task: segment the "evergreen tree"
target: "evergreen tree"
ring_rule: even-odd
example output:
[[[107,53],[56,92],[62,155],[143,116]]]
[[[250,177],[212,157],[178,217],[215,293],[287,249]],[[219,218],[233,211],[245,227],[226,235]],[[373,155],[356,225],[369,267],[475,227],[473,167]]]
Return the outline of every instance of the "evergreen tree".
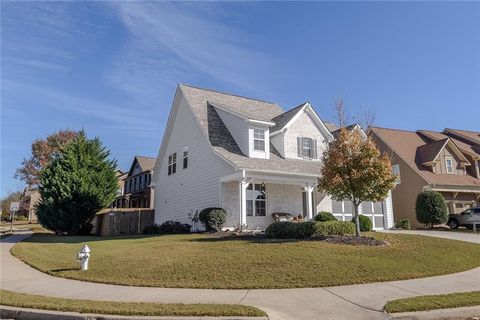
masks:
[[[37,209],[38,222],[44,227],[58,233],[65,233],[73,235],[82,234],[88,234],[92,228],[91,222],[97,212],[111,203],[115,197],[118,186],[115,174],[116,160],[109,160],[110,153],[102,144],[99,138],[88,139],[83,129],[74,140],[63,148],[57,156],[41,171],[39,189],[41,196]]]

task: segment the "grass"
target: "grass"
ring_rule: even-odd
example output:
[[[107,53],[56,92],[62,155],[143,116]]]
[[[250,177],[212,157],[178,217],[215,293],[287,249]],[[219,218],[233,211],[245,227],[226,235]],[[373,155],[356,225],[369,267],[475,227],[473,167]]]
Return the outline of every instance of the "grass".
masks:
[[[353,246],[315,241],[285,241],[262,239],[219,239],[199,234],[152,236],[131,236],[111,238],[89,237],[70,237],[39,233],[12,247],[12,253],[30,265],[51,275],[87,281],[115,284],[142,286],[201,288],[226,288],[233,289],[314,287],[342,285],[416,278],[459,272],[480,266],[480,245],[451,240],[416,235],[373,233],[367,235],[386,240],[392,245],[384,247]],[[92,249],[88,272],[80,272],[75,256],[85,242]]]
[[[70,312],[116,315],[139,316],[253,316],[267,316],[264,312],[254,307],[239,305],[217,304],[171,304],[149,303],[133,303],[68,299],[18,293],[4,290],[0,290],[1,305],[17,307]]]
[[[480,305],[480,291],[474,291],[472,292],[456,293],[440,295],[433,295],[421,296],[403,299],[394,300],[387,303],[384,308],[386,312],[394,313],[414,311],[422,311],[439,309],[463,307]]]

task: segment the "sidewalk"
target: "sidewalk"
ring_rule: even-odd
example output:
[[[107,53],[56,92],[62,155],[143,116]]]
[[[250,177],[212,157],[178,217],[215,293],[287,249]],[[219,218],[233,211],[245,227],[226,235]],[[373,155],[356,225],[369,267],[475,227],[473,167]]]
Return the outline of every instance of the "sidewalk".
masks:
[[[313,319],[386,319],[390,317],[381,310],[385,303],[390,300],[420,295],[437,294],[480,290],[480,268],[455,274],[428,278],[400,281],[320,288],[245,290],[182,289],[120,286],[79,281],[53,277],[30,267],[11,255],[10,250],[13,245],[29,236],[29,234],[18,234],[1,240],[0,285],[2,289],[26,293],[77,299],[136,302],[181,303],[211,303],[242,304],[254,306],[266,311],[272,320]]]
[[[475,243],[480,244],[480,234],[469,233],[465,232],[449,231],[427,230],[383,230],[378,232],[390,233],[413,234],[434,237],[443,238],[452,240],[456,240]]]

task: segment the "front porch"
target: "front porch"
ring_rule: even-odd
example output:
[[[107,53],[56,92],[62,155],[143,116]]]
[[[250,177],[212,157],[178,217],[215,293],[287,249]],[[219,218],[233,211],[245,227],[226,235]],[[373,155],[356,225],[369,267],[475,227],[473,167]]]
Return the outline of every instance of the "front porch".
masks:
[[[317,201],[316,190],[317,177],[248,171],[242,171],[236,174],[227,176],[221,179],[221,206],[228,212],[226,225],[227,228],[239,228],[251,230],[264,229],[276,220],[271,216],[276,213],[287,213],[295,217],[300,216],[306,220],[312,219],[316,213]]]

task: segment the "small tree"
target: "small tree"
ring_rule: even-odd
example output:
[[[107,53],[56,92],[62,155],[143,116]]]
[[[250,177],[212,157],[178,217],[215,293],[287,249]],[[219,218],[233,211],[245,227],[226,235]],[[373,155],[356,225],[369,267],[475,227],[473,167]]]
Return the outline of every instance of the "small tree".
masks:
[[[110,154],[98,138],[89,140],[82,130],[77,137],[60,152],[58,156],[51,161],[41,173],[40,178],[40,192],[41,198],[37,208],[38,221],[44,227],[52,231],[71,234],[86,234],[90,232],[92,227],[91,221],[99,210],[109,205],[115,197],[118,186],[115,174],[116,161],[108,159]]]
[[[11,215],[10,208],[11,201],[12,202],[20,202],[22,199],[22,192],[20,191],[16,191],[10,193],[0,200],[2,216],[2,219],[9,219]],[[22,207],[20,211],[24,211]]]
[[[428,190],[429,191],[424,191],[418,194],[416,202],[416,217],[419,222],[424,224],[433,228],[434,224],[443,224],[447,222],[448,218],[448,214],[447,207],[445,201],[443,197],[440,193],[436,191]]]
[[[15,177],[23,181],[30,186],[37,186],[40,178],[40,171],[47,166],[50,161],[59,153],[62,148],[73,140],[78,134],[78,132],[66,129],[68,130],[61,130],[50,135],[45,139],[38,139],[33,142],[31,148],[31,156],[27,159],[23,159],[21,166],[16,170]]]
[[[359,211],[359,205],[365,201],[371,201],[375,202],[382,201],[388,196],[388,192],[394,187],[395,178],[392,174],[391,163],[389,157],[385,154],[381,155],[375,144],[369,139],[364,139],[357,130],[348,131],[347,129],[342,128],[337,139],[331,143],[329,147],[322,156],[323,164],[321,171],[322,176],[319,179],[319,188],[323,191],[331,195],[334,200],[341,201],[348,199],[353,203],[354,211],[354,220],[356,227],[356,237],[360,236],[360,228],[358,215]]]

